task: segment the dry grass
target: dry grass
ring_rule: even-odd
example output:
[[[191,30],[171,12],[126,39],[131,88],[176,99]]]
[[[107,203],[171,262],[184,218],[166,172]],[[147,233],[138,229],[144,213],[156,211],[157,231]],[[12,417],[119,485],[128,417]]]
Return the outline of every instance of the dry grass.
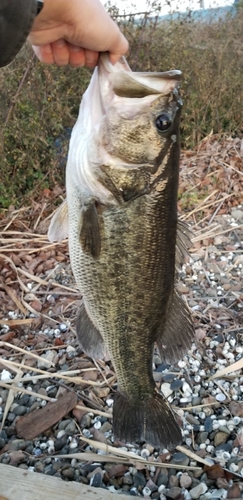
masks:
[[[206,22],[195,20],[189,15],[176,20],[172,18],[163,22],[158,21],[161,7],[155,2],[148,2],[148,12],[137,19],[133,16],[123,18],[116,9],[110,9],[130,42],[129,62],[133,70],[154,71],[178,68],[183,71],[184,78],[181,90],[184,102],[182,121],[182,142],[185,147],[193,147],[203,138],[211,132],[241,137],[243,128],[242,118],[243,20],[240,9],[236,17],[229,16],[222,20],[213,19]],[[7,207],[11,204],[18,206],[31,204],[33,200],[41,197],[44,188],[53,188],[57,183],[64,186],[64,171],[70,130],[76,119],[81,97],[90,80],[90,72],[86,69],[74,69],[43,66],[34,58],[30,49],[26,46],[10,66],[1,70],[0,77],[0,118],[3,125],[0,140],[0,154],[2,182],[0,188],[0,207]]]

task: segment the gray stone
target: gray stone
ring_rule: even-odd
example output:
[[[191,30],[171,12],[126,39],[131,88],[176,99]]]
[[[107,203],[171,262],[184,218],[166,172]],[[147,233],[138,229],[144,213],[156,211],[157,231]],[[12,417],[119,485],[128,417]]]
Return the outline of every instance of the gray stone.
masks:
[[[74,469],[72,468],[67,468],[63,470],[62,469],[62,474],[64,477],[69,479],[73,479],[74,475]]]
[[[43,354],[42,354],[38,360],[37,365],[38,369],[43,369],[50,368],[52,362],[56,354],[54,350],[48,350]]]
[[[228,433],[220,432],[216,432],[215,436],[214,437],[214,446],[217,447],[222,444],[226,443],[228,437]]]
[[[180,486],[179,485],[179,480],[177,476],[178,475],[172,475],[171,477],[170,475],[169,482],[169,488],[176,487]]]
[[[2,399],[4,403],[6,403],[9,391],[7,389],[4,389],[0,390],[0,396]]]
[[[9,422],[13,422],[15,420],[16,416],[13,412],[9,412],[7,418]]]
[[[48,397],[53,398],[55,398],[57,394],[58,388],[56,387],[52,387],[52,389],[51,387],[49,391],[48,389]]]
[[[30,442],[23,439],[15,439],[9,443],[9,449],[12,451],[25,450],[25,449],[29,443]]]
[[[167,486],[169,478],[168,479],[168,474],[163,473],[165,472],[160,472],[158,476],[157,483],[158,488],[162,485]]]
[[[133,478],[131,474],[126,474],[128,475],[124,475],[123,480],[123,484],[126,485],[132,485],[133,483]]]
[[[192,478],[187,474],[189,473],[182,473],[179,479],[180,484],[181,488],[185,488],[186,489],[190,488],[190,487],[192,483]]]
[[[5,441],[1,436],[0,438],[0,449],[2,449],[5,445]]]
[[[236,220],[240,220],[243,219],[243,211],[239,209],[233,209],[231,212],[231,216]]]
[[[199,396],[195,396],[193,397],[192,398],[192,406],[197,406],[201,404],[201,398]]]
[[[65,430],[67,426],[71,421],[72,423],[72,420],[70,419],[65,419],[67,420],[62,420],[59,424],[58,426],[59,430]]]
[[[76,433],[77,432],[77,428],[74,421],[71,421],[65,428],[65,433],[68,435],[72,435]]]
[[[21,416],[25,414],[27,410],[26,406],[20,405],[16,406],[13,410],[13,413],[16,415]]]
[[[211,417],[206,417],[205,422],[204,420],[204,425],[205,431],[210,432],[212,431],[213,427],[213,421]]]
[[[30,406],[29,411],[30,412],[31,412],[35,410],[40,408],[41,404],[41,402],[38,402],[36,401]]]
[[[199,433],[196,440],[197,444],[201,444],[205,443],[205,442],[208,437],[208,432],[204,431],[203,432],[199,432]]]
[[[173,487],[169,490],[167,490],[166,494],[166,498],[170,499],[175,500],[179,499],[180,495],[181,497],[182,489],[178,487]]]
[[[18,464],[18,468],[26,470],[28,470],[28,465],[23,463],[19,465]]]
[[[141,490],[146,484],[146,479],[143,473],[141,472],[137,472],[133,477],[134,487]]]
[[[177,464],[184,465],[188,465],[189,463],[189,457],[183,453],[179,452],[177,453],[175,453],[172,460],[172,463]]]
[[[89,428],[91,425],[91,416],[87,414],[86,414],[81,418],[80,425],[81,429],[85,428]]]
[[[176,379],[171,383],[170,387],[172,391],[176,391],[180,389],[181,389],[181,388],[183,384],[182,380],[178,379]]]
[[[207,491],[208,489],[207,485],[205,483],[201,482],[195,487],[190,490],[190,494],[192,499],[197,499]]]

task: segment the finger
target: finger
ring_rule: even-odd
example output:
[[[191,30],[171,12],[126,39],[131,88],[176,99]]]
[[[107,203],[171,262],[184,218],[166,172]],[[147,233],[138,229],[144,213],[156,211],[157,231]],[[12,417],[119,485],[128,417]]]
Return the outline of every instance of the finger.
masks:
[[[90,67],[88,68],[93,68],[98,64],[99,52],[91,50],[85,49],[85,66]]]
[[[113,65],[117,62],[119,61],[119,60],[122,56],[122,54],[117,54],[109,53],[109,57],[110,61]]]
[[[52,51],[51,44],[45,44],[47,45],[37,46],[32,45],[33,50],[35,53],[37,57],[42,63],[49,64],[53,64],[54,62],[53,54]]]
[[[115,52],[114,49],[114,45],[110,51],[109,57],[112,64],[115,64],[122,56],[126,54],[129,48],[129,46],[128,42],[124,36],[122,35],[123,36],[119,37],[119,44],[118,42]]]
[[[72,44],[68,44],[69,54],[69,64],[73,67],[80,67],[85,65],[85,53],[84,49],[78,46]]]
[[[51,43],[52,52],[55,63],[59,66],[63,66],[68,64],[69,62],[69,50],[68,45],[66,41],[62,39],[57,40]]]

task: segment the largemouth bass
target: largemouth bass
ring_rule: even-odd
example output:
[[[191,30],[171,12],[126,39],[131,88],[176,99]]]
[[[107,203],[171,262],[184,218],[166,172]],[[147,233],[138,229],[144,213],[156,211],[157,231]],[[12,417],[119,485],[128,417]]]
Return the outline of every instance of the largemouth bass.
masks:
[[[170,361],[177,359],[190,347],[193,335],[193,328],[188,309],[174,289],[176,248],[180,259],[189,240],[186,231],[177,223],[177,195],[179,168],[179,129],[181,102],[178,92],[180,71],[156,73],[133,73],[123,58],[112,67],[107,55],[102,55],[81,103],[79,116],[71,137],[66,174],[68,216],[65,203],[54,216],[49,231],[50,241],[63,239],[68,233],[71,264],[75,279],[84,299],[77,320],[77,337],[84,351],[91,357],[102,358],[108,349],[117,377],[118,385],[113,408],[113,428],[115,438],[130,443],[145,441],[156,447],[172,449],[181,442],[181,432],[173,413],[164,397],[158,391],[152,375],[153,348],[156,342],[163,359]]]

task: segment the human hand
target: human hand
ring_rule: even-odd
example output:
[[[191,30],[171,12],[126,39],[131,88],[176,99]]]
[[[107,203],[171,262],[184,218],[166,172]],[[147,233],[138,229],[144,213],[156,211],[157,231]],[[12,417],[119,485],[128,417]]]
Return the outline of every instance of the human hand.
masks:
[[[100,52],[108,51],[110,54],[110,59],[113,64],[123,55],[128,51],[128,43],[116,24],[105,10],[99,0],[45,0],[43,9],[34,21],[30,34],[28,38],[37,56],[41,62],[48,64],[55,63],[60,66],[69,64],[74,67],[85,66],[92,68],[97,64]]]

